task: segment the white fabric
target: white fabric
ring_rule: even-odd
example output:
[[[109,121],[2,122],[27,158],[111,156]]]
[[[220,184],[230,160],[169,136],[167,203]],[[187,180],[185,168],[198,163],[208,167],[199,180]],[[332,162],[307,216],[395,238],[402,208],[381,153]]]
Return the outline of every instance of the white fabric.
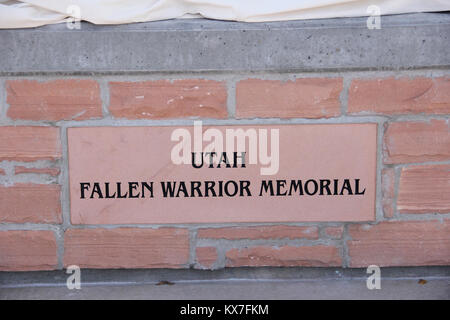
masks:
[[[77,0],[24,0],[18,1],[0,0],[0,28],[12,28],[33,27],[42,25],[62,22],[74,12],[69,7],[75,5],[80,8],[81,19],[96,24],[119,24],[160,20],[184,17],[187,14],[198,14],[206,18],[250,22],[274,21],[342,17],[367,16],[374,13],[368,11],[368,6],[375,5],[379,7],[381,15],[418,12],[445,11],[450,10],[450,0]]]

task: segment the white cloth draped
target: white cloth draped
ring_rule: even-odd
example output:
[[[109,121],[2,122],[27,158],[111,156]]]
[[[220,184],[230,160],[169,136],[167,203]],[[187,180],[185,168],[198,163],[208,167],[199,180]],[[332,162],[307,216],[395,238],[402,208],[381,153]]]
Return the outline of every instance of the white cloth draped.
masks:
[[[161,20],[186,17],[192,14],[212,19],[252,22],[275,21],[343,17],[366,16],[374,13],[367,10],[369,6],[374,5],[379,7],[381,15],[420,12],[445,11],[450,10],[450,0],[24,0],[18,1],[0,0],[0,28],[14,28],[33,27],[48,24],[64,22],[71,15],[78,18],[77,13],[79,11],[81,19],[96,24],[118,24]]]

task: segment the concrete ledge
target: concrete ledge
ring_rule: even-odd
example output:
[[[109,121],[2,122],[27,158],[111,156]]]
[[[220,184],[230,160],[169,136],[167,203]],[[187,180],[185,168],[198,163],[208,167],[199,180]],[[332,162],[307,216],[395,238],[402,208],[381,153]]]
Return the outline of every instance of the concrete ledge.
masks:
[[[81,273],[83,285],[89,286],[102,285],[122,285],[157,284],[161,281],[167,281],[175,283],[186,283],[240,281],[309,281],[340,280],[366,280],[368,276],[365,268],[314,268],[308,267],[304,268],[298,267],[283,268],[269,267],[227,268],[213,271],[207,270],[181,269],[107,269],[103,270],[93,269],[82,269]],[[66,286],[67,275],[64,270],[52,271],[16,272],[0,272],[0,288],[58,286]],[[440,279],[450,281],[450,266],[428,266],[426,267],[399,267],[381,268],[381,277],[386,280],[407,279]]]
[[[242,71],[274,71],[278,72],[293,71],[307,72],[311,71],[368,70],[434,68],[448,68],[450,64],[450,13],[425,13],[381,17],[381,30],[368,30],[365,18],[330,19],[249,24],[198,19],[165,21],[113,26],[96,26],[82,22],[80,30],[69,30],[64,23],[32,29],[0,30],[0,74],[7,75],[35,73],[67,73],[71,74],[169,72]]]

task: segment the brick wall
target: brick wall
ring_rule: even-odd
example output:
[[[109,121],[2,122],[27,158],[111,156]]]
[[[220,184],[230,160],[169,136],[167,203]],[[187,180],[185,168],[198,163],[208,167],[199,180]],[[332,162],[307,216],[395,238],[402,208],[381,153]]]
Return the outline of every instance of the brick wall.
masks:
[[[73,264],[88,268],[188,268],[211,269],[246,266],[314,266],[363,267],[370,265],[397,266],[450,265],[450,100],[450,72],[439,70],[282,74],[269,73],[241,74],[228,73],[95,76],[3,76],[0,82],[0,270],[53,270]],[[369,122],[378,124],[377,212],[375,223],[210,224],[140,225],[72,225],[70,219],[67,156],[67,128],[84,126],[175,125],[190,125],[193,119],[202,119],[207,124],[352,123]]]

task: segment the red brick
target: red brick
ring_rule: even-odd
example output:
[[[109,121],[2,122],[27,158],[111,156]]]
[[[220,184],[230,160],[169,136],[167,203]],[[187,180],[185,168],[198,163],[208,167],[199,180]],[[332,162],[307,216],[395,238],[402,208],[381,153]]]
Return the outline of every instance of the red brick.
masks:
[[[296,239],[300,238],[313,239],[318,239],[318,231],[317,227],[287,226],[278,225],[280,226],[269,226],[247,227],[234,227],[212,228],[199,229],[197,233],[197,238],[227,239],[227,240],[250,239]]]
[[[336,239],[341,239],[343,234],[344,228],[343,226],[339,226],[335,227],[326,227],[325,230],[325,234],[331,238]]]
[[[52,231],[16,231],[0,231],[0,271],[22,271],[45,270],[54,270],[57,266],[57,248],[55,236]]]
[[[116,229],[71,229],[66,231],[64,243],[65,248],[64,257],[64,266],[75,265],[86,268],[180,268],[187,267],[189,256],[189,235],[188,230],[175,228],[146,229],[142,228],[118,228]]]
[[[216,261],[217,261],[218,254],[217,253],[217,249],[214,247],[197,247],[196,250],[197,261],[200,265],[202,268],[211,269]]]
[[[99,84],[93,80],[55,80],[43,82],[27,80],[14,80],[6,82],[7,94],[7,102],[9,105],[7,116],[13,119],[57,121],[62,120],[82,120],[102,117],[102,105]]]
[[[241,249],[232,249],[226,252],[226,267],[258,266],[303,266],[312,267],[341,266],[342,262],[338,248],[331,246],[318,245],[314,246],[297,247],[287,246],[277,247],[259,246]]]
[[[9,187],[0,186],[0,201],[1,205],[0,214],[0,223],[62,223],[60,198],[61,188],[59,185],[51,184],[16,184]]]
[[[450,224],[448,220],[444,220],[444,224],[438,221],[392,221],[379,223],[378,225],[351,225],[349,228],[349,234],[353,240],[348,242],[349,255],[351,260],[350,267],[366,267],[373,264],[380,266],[414,266],[437,265],[446,265],[450,264]]]
[[[61,157],[61,145],[59,128],[53,127],[38,127],[20,126],[16,127],[10,126],[5,127],[0,127],[0,161],[4,160],[21,161],[54,160]]]
[[[397,210],[403,213],[450,213],[450,165],[425,165],[423,166],[414,166],[403,168],[401,174],[400,178],[397,205]]]
[[[118,118],[139,119],[154,119],[177,118],[199,117],[204,118],[227,118],[227,91],[225,83],[211,80],[188,79],[190,80],[176,80],[172,81],[166,80],[135,82],[110,82],[110,111],[114,117]]]
[[[236,90],[236,118],[252,118],[256,117],[267,118],[327,118],[339,116],[341,105],[339,97],[343,87],[343,83],[342,78],[305,78],[292,81],[288,81],[249,79],[240,81],[237,85]]]
[[[445,161],[450,159],[450,122],[443,120],[430,120],[430,122],[402,122],[390,123],[387,127],[384,138],[384,162],[392,164],[397,163],[426,162],[424,161]]]
[[[349,91],[348,106],[349,113],[357,113],[362,112],[370,114],[416,114],[420,113],[433,114],[446,114],[450,113],[450,78],[416,78],[412,79],[406,78],[397,79],[392,77],[383,79],[357,79],[352,81]]]
[[[46,174],[52,176],[58,176],[60,173],[60,169],[58,168],[53,167],[51,168],[29,168],[22,166],[16,166],[15,169],[15,174],[33,173],[36,174]]]
[[[6,175],[6,172],[2,169],[0,169],[0,175]]]
[[[394,216],[395,204],[395,170],[392,168],[384,168],[382,171],[381,182],[382,200],[382,204],[384,216],[389,218]]]

